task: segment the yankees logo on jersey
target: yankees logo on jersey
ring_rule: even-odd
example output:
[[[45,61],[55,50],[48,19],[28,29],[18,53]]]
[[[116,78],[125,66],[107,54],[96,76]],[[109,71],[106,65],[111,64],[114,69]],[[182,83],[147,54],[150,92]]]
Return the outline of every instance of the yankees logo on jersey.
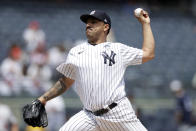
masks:
[[[112,66],[112,64],[115,64],[115,59],[114,58],[116,54],[116,53],[113,52],[115,51],[111,51],[110,57],[106,52],[105,50],[103,53],[102,51],[102,55],[104,59],[104,64],[107,64],[107,59],[109,62],[109,66]]]

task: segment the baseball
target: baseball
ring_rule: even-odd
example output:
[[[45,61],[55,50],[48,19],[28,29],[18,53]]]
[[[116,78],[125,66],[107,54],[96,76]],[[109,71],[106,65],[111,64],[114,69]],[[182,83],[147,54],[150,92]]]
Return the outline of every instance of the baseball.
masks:
[[[139,17],[141,12],[143,9],[142,8],[138,8],[134,10],[135,16],[138,17]]]

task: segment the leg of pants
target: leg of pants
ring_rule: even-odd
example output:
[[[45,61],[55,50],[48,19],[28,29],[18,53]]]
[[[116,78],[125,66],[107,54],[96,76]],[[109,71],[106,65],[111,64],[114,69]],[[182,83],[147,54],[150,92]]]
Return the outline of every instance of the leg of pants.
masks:
[[[95,117],[96,121],[99,126],[101,130],[102,131],[147,131],[147,130],[142,124],[136,116],[134,111],[128,99],[126,98],[124,98],[118,103],[119,104],[107,113],[102,116],[97,116]]]
[[[72,117],[61,127],[59,131],[100,131],[99,127],[98,126],[94,120],[93,121],[92,114],[88,113],[83,110],[81,111]]]

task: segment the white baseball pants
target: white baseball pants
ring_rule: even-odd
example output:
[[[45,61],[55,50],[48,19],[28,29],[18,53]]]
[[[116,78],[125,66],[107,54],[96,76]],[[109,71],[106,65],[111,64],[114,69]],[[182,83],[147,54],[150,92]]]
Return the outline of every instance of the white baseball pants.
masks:
[[[119,102],[117,106],[112,109],[107,113],[102,115],[103,116],[96,116],[89,112],[84,109],[69,119],[69,121],[64,124],[60,129],[59,131],[147,131],[147,130],[142,124],[136,116],[134,111],[131,105],[129,100],[125,97]]]

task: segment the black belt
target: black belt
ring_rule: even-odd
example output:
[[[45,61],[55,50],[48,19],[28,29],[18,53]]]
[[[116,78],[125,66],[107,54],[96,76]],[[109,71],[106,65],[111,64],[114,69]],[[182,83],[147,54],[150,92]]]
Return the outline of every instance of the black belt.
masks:
[[[113,103],[109,105],[108,108],[104,108],[96,111],[94,112],[87,110],[88,111],[97,116],[100,116],[106,113],[110,110],[117,106],[117,103]]]

